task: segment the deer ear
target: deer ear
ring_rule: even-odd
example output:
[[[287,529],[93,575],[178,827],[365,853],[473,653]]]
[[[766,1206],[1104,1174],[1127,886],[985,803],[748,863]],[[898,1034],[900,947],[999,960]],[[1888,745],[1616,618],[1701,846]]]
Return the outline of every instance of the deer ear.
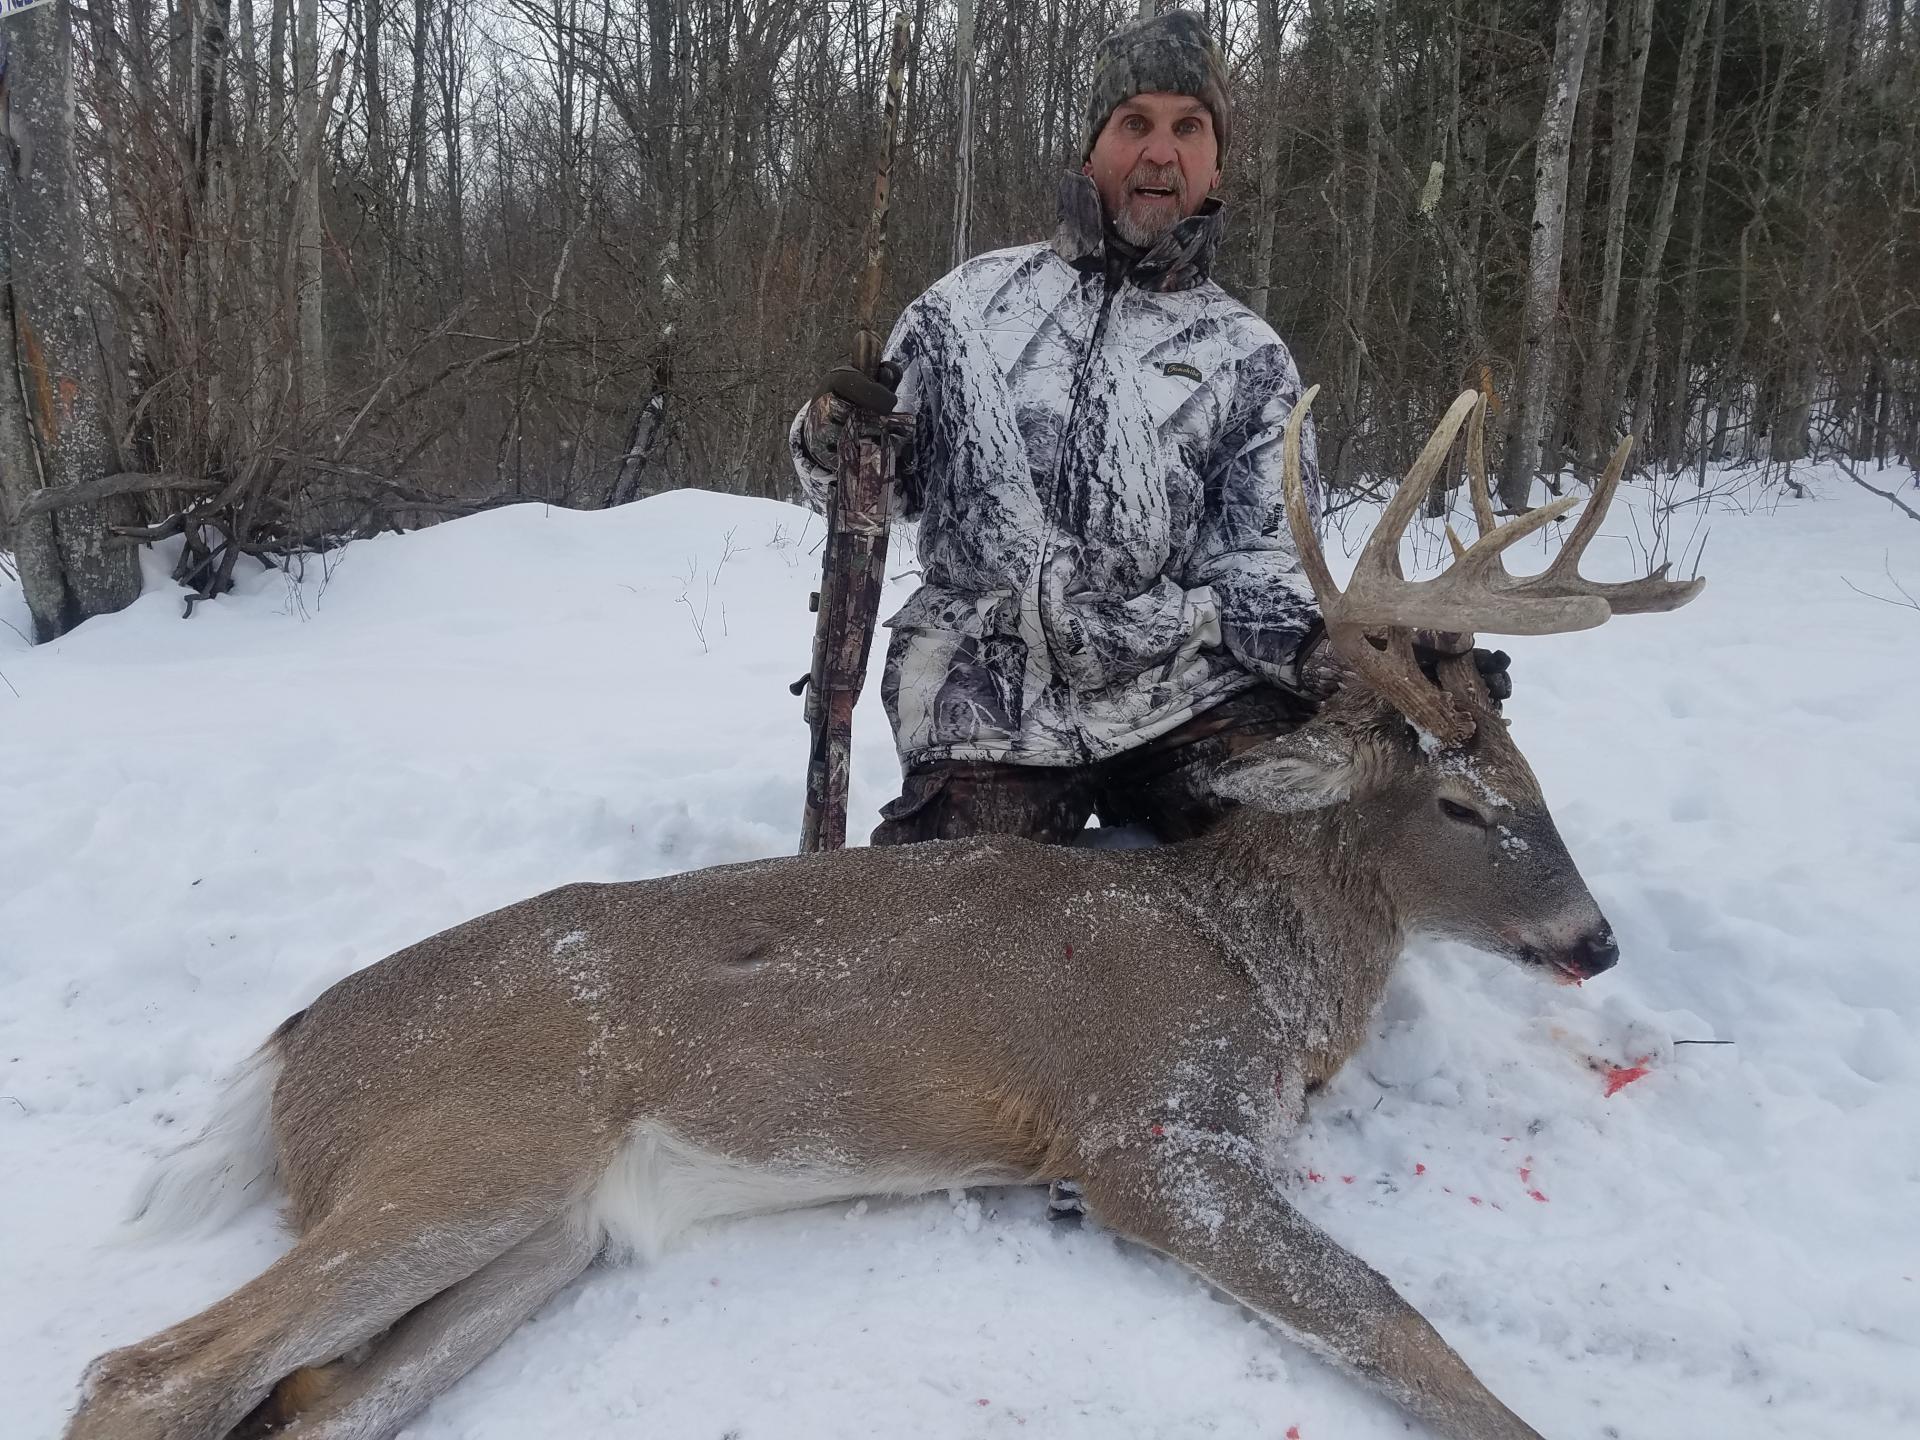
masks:
[[[1213,776],[1213,789],[1222,797],[1266,810],[1283,813],[1306,811],[1341,803],[1352,796],[1366,769],[1355,747],[1355,738],[1345,731],[1316,725],[1261,743],[1226,762]]]

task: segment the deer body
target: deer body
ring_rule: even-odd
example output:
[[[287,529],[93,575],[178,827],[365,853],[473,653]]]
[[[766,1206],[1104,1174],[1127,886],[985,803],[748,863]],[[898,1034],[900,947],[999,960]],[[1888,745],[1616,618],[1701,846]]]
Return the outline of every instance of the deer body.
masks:
[[[1303,729],[1234,757],[1214,783],[1241,806],[1202,838],[1162,849],[1097,851],[998,838],[816,854],[624,884],[570,886],[453,928],[341,981],[275,1031],[203,1138],[179,1152],[151,1195],[154,1209],[204,1209],[277,1173],[299,1241],[262,1275],[199,1315],[94,1363],[68,1440],[217,1440],[287,1424],[296,1440],[385,1440],[606,1250],[649,1255],[693,1222],[855,1196],[1073,1177],[1104,1226],[1174,1257],[1321,1353],[1358,1372],[1450,1440],[1538,1440],[1384,1279],[1304,1219],[1284,1196],[1283,1151],[1309,1091],[1355,1050],[1409,935],[1449,936],[1564,978],[1594,975],[1615,962],[1612,938],[1470,663],[1440,670],[1446,695],[1404,675],[1392,705],[1372,683],[1342,688]],[[1402,494],[1424,495],[1430,474],[1417,465]],[[1401,717],[1406,704],[1426,706],[1419,730]],[[1297,486],[1298,415],[1288,435]]]
[[[1401,935],[1383,904],[1370,925],[1285,905],[1292,932],[1248,933],[1210,899],[1234,846],[1229,832],[1173,850],[1093,851],[996,838],[765,862],[631,884],[570,886],[448,931],[338,983],[280,1033],[273,1119],[294,1216],[309,1227],[394,1162],[429,1170],[427,1154],[471,1148],[487,1158],[524,1134],[548,1148],[566,1195],[585,1195],[639,1136],[677,1143],[793,1182],[801,1201],[979,1183],[1047,1180],[1085,1172],[1100,1145],[1138,1144],[1150,1125],[1230,1101],[1236,1128],[1278,1136],[1290,1125],[1274,1081],[1292,1096],[1331,1073],[1358,1041]],[[1263,982],[1275,946],[1287,954],[1286,979]]]
[[[104,1357],[74,1437],[222,1437],[292,1370],[326,1364],[461,1292],[506,1258],[533,1275],[499,1338],[607,1248],[650,1256],[690,1223],[854,1196],[1075,1177],[1107,1224],[1189,1262],[1259,1311],[1390,1384],[1430,1419],[1466,1406],[1467,1436],[1529,1436],[1380,1277],[1334,1246],[1284,1201],[1278,1167],[1307,1089],[1333,1073],[1361,1040],[1406,931],[1351,805],[1277,815],[1248,806],[1202,839],[1163,849],[1100,851],[994,838],[773,860],[627,884],[569,886],[449,930],[341,981],[279,1029],[263,1055],[277,1168],[301,1242],[256,1283],[152,1342]],[[390,1337],[299,1423],[300,1436],[385,1435],[432,1392],[367,1398]],[[1444,1360],[1449,1385],[1424,1395],[1386,1353],[1412,1335]],[[1339,1293],[1338,1323],[1301,1310],[1298,1295]],[[207,1407],[180,1424],[182,1391],[198,1388]],[[198,1386],[150,1386],[155,1365]]]

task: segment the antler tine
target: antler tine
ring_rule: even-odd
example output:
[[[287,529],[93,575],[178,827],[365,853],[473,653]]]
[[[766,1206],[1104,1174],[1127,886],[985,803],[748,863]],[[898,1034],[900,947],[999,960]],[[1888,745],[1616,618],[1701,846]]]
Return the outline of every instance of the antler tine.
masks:
[[[1664,578],[1670,566],[1662,563],[1652,574],[1633,581],[1612,583],[1588,581],[1577,572],[1585,549],[1602,524],[1623,477],[1632,446],[1631,435],[1621,439],[1572,533],[1543,574],[1518,584],[1530,595],[1549,597],[1591,597],[1605,601],[1610,614],[1658,613],[1674,610],[1690,602],[1705,586],[1704,576],[1681,582]]]
[[[1467,389],[1458,396],[1411,467],[1370,536],[1356,564],[1351,588],[1373,572],[1383,570],[1395,580],[1403,578],[1398,556],[1401,539],[1452,446],[1462,423],[1480,404],[1479,392]]]
[[[1305,492],[1301,458],[1301,430],[1319,387],[1308,388],[1290,414],[1283,436],[1282,469],[1284,507],[1300,561],[1318,600],[1329,640],[1335,650],[1372,690],[1414,724],[1448,746],[1464,743],[1474,732],[1474,722],[1441,691],[1425,681],[1412,654],[1410,632],[1404,628],[1389,629],[1386,653],[1373,646],[1364,629],[1347,619],[1348,601],[1333,579],[1315,530]]]
[[[1604,472],[1595,485],[1588,503],[1579,520],[1543,576],[1556,578],[1577,578],[1578,565],[1586,547],[1597,532],[1610,506],[1625,469],[1632,445],[1631,435],[1619,442]]]
[[[1491,535],[1497,528],[1497,522],[1491,499],[1485,453],[1485,420],[1487,407],[1483,404],[1475,409],[1468,431],[1467,456],[1468,487],[1479,535]]]
[[[1366,628],[1413,627],[1467,634],[1482,630],[1511,634],[1547,634],[1592,628],[1607,619],[1608,608],[1593,597],[1574,594],[1538,595],[1523,589],[1501,566],[1500,554],[1577,505],[1577,497],[1565,497],[1500,524],[1494,515],[1485,466],[1484,407],[1479,391],[1462,391],[1420,455],[1363,550],[1340,607],[1346,622]],[[1399,537],[1464,423],[1468,421],[1467,464],[1474,508],[1481,533],[1444,573],[1427,581],[1407,582],[1398,565]]]
[[[1515,544],[1568,512],[1578,501],[1578,496],[1565,496],[1513,518],[1489,531],[1483,531],[1456,566],[1461,574],[1480,574],[1490,571],[1497,572],[1503,579],[1510,579],[1500,560],[1501,554]],[[1514,584],[1528,584],[1526,580]]]
[[[1333,579],[1318,538],[1305,491],[1301,467],[1301,429],[1320,387],[1316,385],[1306,390],[1294,407],[1286,423],[1283,438],[1282,490],[1286,515],[1301,565],[1321,606],[1324,619],[1341,597],[1341,591]]]

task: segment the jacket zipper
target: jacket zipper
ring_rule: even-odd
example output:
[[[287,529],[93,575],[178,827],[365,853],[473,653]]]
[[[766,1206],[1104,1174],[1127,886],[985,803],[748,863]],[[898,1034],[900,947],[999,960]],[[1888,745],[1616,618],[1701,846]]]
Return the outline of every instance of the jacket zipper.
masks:
[[[1076,423],[1093,362],[1102,344],[1113,306],[1124,282],[1124,276],[1112,276],[1103,271],[1101,279],[1104,289],[1101,307],[1074,381],[1067,417],[1062,428],[1060,452],[1057,458],[1047,529],[1043,539],[1036,574],[1040,625],[1047,644],[1053,674],[1058,678],[1061,674],[1052,620],[1044,604],[1049,588],[1049,565],[1055,533],[1064,523],[1070,497],[1067,492],[1067,465]],[[1084,760],[1091,760],[1091,752],[1076,729],[1075,738]]]

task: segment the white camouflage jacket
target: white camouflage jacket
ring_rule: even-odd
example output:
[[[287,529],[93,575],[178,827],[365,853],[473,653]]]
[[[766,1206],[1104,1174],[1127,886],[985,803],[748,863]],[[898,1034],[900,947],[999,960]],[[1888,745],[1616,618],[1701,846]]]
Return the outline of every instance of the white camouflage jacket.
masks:
[[[885,352],[903,370],[898,403],[917,417],[899,513],[917,522],[923,585],[887,623],[892,632],[882,691],[906,770],[944,759],[1069,766],[1109,757],[1157,737],[1261,680],[1291,684],[1296,650],[1318,615],[1290,539],[1281,496],[1281,432],[1302,388],[1291,355],[1273,330],[1206,276],[1223,220],[1214,201],[1143,255],[1129,258],[1103,236],[1093,182],[1074,174],[1062,186],[1061,225],[1053,241],[982,254],[945,276],[900,315]],[[797,474],[817,506],[833,477],[801,444],[803,409],[789,434]],[[1316,515],[1319,490],[1310,428],[1305,435],[1304,470]]]

